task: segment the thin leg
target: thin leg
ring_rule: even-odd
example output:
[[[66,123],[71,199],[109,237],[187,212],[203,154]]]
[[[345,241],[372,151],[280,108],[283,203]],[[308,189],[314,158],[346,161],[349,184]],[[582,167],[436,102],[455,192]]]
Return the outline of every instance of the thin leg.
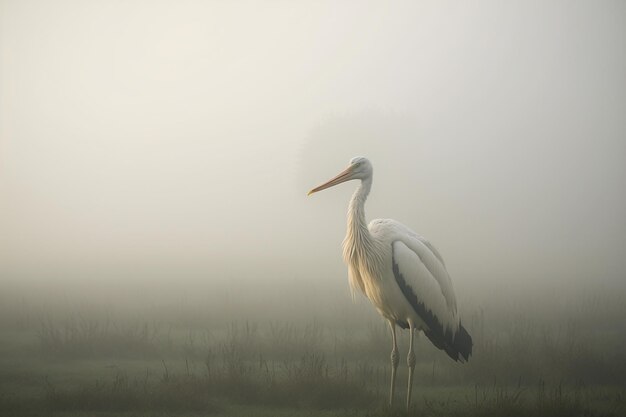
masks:
[[[389,324],[391,329],[392,335],[392,341],[391,364],[391,385],[390,390],[389,405],[392,406],[394,394],[395,386],[396,371],[398,367],[399,361],[399,357],[396,338],[396,327],[393,321],[389,320]]]
[[[410,334],[410,341],[409,350],[407,358],[407,362],[409,370],[408,382],[407,393],[407,411],[409,411],[411,400],[412,387],[414,370],[416,362],[416,358],[414,352],[413,347],[415,328],[413,323],[409,320]]]

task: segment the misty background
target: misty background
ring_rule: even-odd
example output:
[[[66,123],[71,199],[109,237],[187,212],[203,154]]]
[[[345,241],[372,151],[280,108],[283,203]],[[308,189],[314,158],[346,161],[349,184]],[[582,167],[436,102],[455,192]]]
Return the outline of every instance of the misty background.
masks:
[[[625,295],[626,255],[626,3],[619,1],[346,2],[160,1],[4,1],[0,1],[0,276],[2,304],[43,303],[55,297],[65,303],[100,303],[110,307],[136,303],[211,303],[253,315],[270,308],[286,316],[300,310],[321,311],[332,302],[352,308],[340,247],[348,200],[356,184],[348,183],[308,198],[305,192],[339,172],[355,154],[367,156],[374,164],[374,186],[366,207],[368,218],[393,217],[430,239],[442,251],[462,306],[472,303],[532,304],[538,296],[558,304],[579,293]]]

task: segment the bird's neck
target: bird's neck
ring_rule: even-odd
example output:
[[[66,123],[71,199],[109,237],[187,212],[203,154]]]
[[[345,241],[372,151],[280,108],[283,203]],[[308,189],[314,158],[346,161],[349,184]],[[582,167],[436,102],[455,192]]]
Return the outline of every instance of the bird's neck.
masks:
[[[366,223],[364,205],[371,188],[372,182],[371,177],[362,180],[360,184],[350,200],[348,211],[347,227],[347,231],[344,243],[344,257],[346,261],[355,260],[358,256],[363,254],[365,249],[371,244],[371,236]]]

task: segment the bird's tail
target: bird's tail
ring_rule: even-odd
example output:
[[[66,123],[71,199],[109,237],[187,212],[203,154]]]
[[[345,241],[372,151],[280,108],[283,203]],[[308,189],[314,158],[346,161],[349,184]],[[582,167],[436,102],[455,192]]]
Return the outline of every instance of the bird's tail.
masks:
[[[464,327],[460,323],[459,328],[456,334],[454,340],[453,345],[453,349],[457,354],[457,358],[453,358],[456,360],[467,361],[472,353],[473,342],[471,337]]]
[[[459,328],[455,335],[450,330],[443,335],[441,335],[431,331],[424,331],[425,334],[437,348],[444,350],[450,357],[456,361],[460,360],[463,362],[468,360],[472,353],[473,342],[471,337],[465,328],[459,323]]]

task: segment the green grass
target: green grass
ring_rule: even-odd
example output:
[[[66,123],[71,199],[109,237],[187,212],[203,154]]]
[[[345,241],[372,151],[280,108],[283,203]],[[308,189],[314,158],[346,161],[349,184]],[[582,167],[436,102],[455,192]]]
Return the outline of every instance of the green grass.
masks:
[[[36,313],[24,311],[14,320],[5,314],[0,329],[0,415],[15,416],[136,416],[409,416],[568,416],[605,417],[626,415],[626,336],[614,326],[625,315],[613,314],[617,321],[610,327],[605,321],[609,306],[554,316],[550,323],[530,314],[523,316],[504,310],[481,310],[465,315],[475,341],[473,358],[465,365],[451,361],[424,338],[416,340],[418,360],[411,412],[404,412],[406,368],[401,360],[395,408],[386,407],[389,378],[389,335],[385,323],[375,318],[341,322],[317,320],[296,322],[237,320],[219,320],[214,316],[204,327],[202,318],[191,313],[180,314],[190,320],[158,321],[158,314],[129,316],[91,313]],[[399,340],[401,355],[406,353],[407,339],[404,331]],[[626,313],[623,306],[609,310]]]

